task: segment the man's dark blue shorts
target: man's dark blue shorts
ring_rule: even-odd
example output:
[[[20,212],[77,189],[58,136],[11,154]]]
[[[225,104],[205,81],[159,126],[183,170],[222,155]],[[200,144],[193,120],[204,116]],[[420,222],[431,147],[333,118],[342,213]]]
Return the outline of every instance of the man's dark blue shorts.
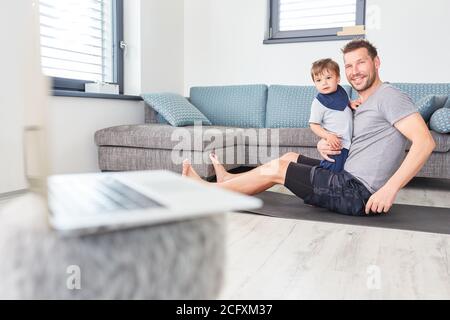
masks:
[[[371,194],[364,185],[349,173],[344,170],[336,173],[324,168],[319,167],[320,161],[303,156],[299,156],[297,163],[293,162],[290,163],[287,170],[284,185],[295,194],[304,200],[305,204],[308,204],[325,208],[337,213],[349,215],[365,215],[365,206]]]

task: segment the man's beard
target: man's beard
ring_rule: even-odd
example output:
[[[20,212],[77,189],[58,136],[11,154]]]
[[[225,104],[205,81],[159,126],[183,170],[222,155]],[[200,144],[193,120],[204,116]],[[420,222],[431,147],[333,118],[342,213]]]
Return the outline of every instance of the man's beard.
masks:
[[[366,81],[362,88],[358,89],[352,84],[352,86],[355,90],[359,92],[363,92],[370,88],[374,83],[376,79],[375,74],[375,72],[373,72],[372,75],[367,75]]]

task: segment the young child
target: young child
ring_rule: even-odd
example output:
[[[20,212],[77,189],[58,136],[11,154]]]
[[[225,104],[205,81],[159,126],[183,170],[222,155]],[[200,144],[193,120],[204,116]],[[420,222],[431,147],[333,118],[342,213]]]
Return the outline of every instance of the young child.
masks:
[[[330,162],[323,159],[319,166],[335,172],[339,172],[343,170],[345,162],[347,158],[351,142],[353,127],[353,114],[350,108],[355,109],[358,103],[357,101],[350,103],[347,93],[339,84],[340,80],[340,72],[339,65],[331,59],[322,59],[313,63],[311,70],[311,75],[315,85],[319,93],[312,103],[311,109],[311,113],[309,121],[311,130],[318,136],[326,140],[333,149],[342,151],[339,155],[330,156],[336,162]]]

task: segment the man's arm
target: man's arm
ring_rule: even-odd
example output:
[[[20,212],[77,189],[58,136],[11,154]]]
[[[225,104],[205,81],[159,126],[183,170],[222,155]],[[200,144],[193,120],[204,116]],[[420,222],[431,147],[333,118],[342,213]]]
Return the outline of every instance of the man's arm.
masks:
[[[399,168],[383,187],[381,188],[370,197],[366,205],[365,211],[367,215],[370,211],[379,213],[388,211],[392,205],[399,190],[407,184],[420,170],[426,162],[429,157],[436,146],[428,128],[422,117],[418,113],[414,113],[398,121],[394,125],[404,136],[413,143],[406,157]]]
[[[334,162],[336,161],[328,156],[332,155],[337,155],[341,153],[340,149],[336,149],[332,148],[330,144],[324,139],[321,139],[317,144],[317,149],[318,151],[322,157],[324,159],[330,162]]]

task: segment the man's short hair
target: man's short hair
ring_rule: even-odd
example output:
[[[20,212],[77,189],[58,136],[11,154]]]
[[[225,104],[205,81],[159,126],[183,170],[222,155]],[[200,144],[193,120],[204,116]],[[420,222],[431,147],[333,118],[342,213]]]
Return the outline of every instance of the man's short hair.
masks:
[[[339,66],[336,62],[329,58],[325,58],[327,59],[322,59],[314,62],[312,65],[311,72],[311,76],[314,82],[314,77],[321,74],[326,70],[327,70],[334,73],[338,78],[340,75],[340,70]]]
[[[378,55],[376,47],[368,41],[364,39],[357,38],[352,40],[345,45],[342,49],[342,53],[345,54],[361,48],[366,48],[370,57],[372,58],[372,60]]]

